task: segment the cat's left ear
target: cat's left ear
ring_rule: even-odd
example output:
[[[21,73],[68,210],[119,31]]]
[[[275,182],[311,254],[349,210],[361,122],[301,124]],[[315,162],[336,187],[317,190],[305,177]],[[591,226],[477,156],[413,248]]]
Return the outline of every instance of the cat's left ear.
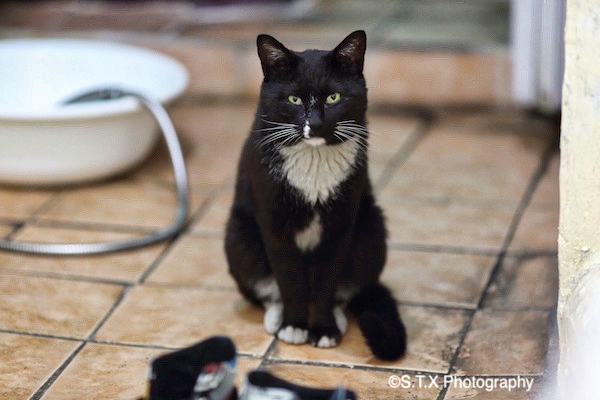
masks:
[[[353,74],[362,74],[364,62],[364,57],[366,49],[366,34],[364,30],[359,30],[348,35],[332,52],[336,65],[343,70]]]

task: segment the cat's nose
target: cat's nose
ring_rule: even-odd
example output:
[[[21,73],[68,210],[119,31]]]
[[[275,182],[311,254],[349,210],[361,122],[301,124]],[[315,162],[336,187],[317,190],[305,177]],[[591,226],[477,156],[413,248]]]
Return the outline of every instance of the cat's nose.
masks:
[[[312,112],[309,117],[308,121],[310,126],[312,130],[317,131],[323,127],[323,120],[322,116],[320,112]]]

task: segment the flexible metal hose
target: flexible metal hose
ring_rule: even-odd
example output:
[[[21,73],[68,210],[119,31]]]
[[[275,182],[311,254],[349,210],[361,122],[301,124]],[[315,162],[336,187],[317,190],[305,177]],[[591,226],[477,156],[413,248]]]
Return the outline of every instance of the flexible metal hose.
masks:
[[[138,99],[154,116],[165,139],[173,168],[178,197],[176,214],[172,223],[169,227],[152,232],[144,236],[121,241],[111,242],[83,243],[67,243],[63,244],[26,242],[7,240],[0,240],[0,250],[39,255],[92,255],[126,250],[145,246],[165,240],[174,236],[184,228],[189,214],[189,188],[186,168],[181,148],[175,129],[167,112],[159,102],[135,91],[130,91],[117,88],[109,88],[87,92],[67,100],[63,104],[69,104],[87,101],[106,100],[129,96]]]

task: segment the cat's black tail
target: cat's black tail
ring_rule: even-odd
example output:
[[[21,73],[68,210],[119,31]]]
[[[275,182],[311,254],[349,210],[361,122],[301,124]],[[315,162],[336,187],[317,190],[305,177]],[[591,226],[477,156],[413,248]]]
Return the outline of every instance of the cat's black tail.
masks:
[[[353,297],[348,305],[348,309],[357,317],[358,323],[368,345],[375,356],[382,360],[391,361],[398,359],[406,352],[406,331],[399,315],[396,302],[388,289],[379,284],[376,284],[365,287]]]

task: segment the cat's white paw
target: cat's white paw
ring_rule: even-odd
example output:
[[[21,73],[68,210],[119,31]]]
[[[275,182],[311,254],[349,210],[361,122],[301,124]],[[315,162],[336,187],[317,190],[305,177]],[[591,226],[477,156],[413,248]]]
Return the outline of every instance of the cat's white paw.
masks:
[[[337,341],[335,338],[327,336],[322,336],[317,343],[317,347],[322,348],[329,348],[337,346]]]
[[[264,317],[264,326],[266,331],[270,334],[274,334],[278,331],[281,326],[283,319],[283,304],[279,303],[270,303],[265,305],[266,309]]]
[[[333,309],[334,318],[337,326],[341,334],[345,334],[347,330],[348,325],[348,321],[346,316],[341,306],[335,306]],[[333,346],[328,346],[331,347]]]
[[[294,327],[292,326],[287,326],[284,328],[280,329],[277,335],[278,339],[279,339],[287,343],[294,344],[302,344],[307,342],[308,338],[308,330]]]

